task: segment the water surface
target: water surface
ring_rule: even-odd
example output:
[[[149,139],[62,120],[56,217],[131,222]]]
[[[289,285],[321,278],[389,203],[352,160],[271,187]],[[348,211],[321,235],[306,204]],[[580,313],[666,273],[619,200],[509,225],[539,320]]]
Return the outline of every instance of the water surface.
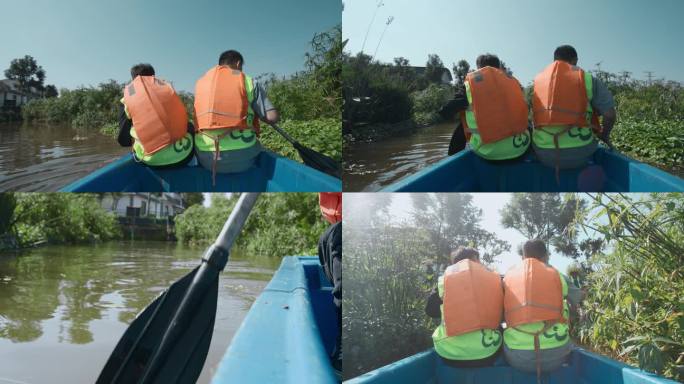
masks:
[[[91,246],[49,246],[18,254],[0,252],[0,383],[93,383],[119,339],[135,316],[173,282],[198,265],[203,249],[187,247],[165,242],[118,242]],[[280,260],[276,259],[254,260],[238,253],[232,255],[225,271],[220,275],[217,313],[211,345],[206,362],[198,383],[208,383],[213,375],[221,358],[251,305],[271,277]]]
[[[344,148],[345,165],[343,183],[345,191],[376,191],[398,180],[446,157],[452,134],[455,128],[455,123],[444,123],[419,129],[415,132],[398,135],[376,142],[367,143],[363,142],[356,142]]]
[[[101,134],[95,129],[74,129],[66,125],[23,124],[0,124],[0,191],[55,191],[103,166],[131,150],[120,147],[115,138]]]

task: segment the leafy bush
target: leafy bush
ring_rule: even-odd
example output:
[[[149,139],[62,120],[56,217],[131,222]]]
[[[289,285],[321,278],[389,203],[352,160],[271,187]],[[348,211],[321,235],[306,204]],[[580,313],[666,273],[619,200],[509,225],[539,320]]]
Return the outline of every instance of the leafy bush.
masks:
[[[51,243],[73,243],[99,241],[114,239],[121,237],[120,228],[115,216],[100,207],[97,197],[91,194],[71,193],[16,193],[16,199],[17,205],[14,211],[15,225],[19,240],[23,244],[30,244],[40,241],[47,241]]]
[[[298,121],[294,120],[284,121],[278,125],[295,139],[305,146],[331,157],[337,161],[341,161],[342,155],[342,143],[340,138],[341,124],[339,118],[329,118],[306,121]],[[262,130],[260,140],[265,147],[282,155],[301,162],[301,160],[296,149],[278,133],[270,127],[264,124]]]
[[[246,224],[241,236],[238,237],[236,245],[256,256],[316,255],[318,239],[325,229],[326,224],[321,217],[318,207],[317,194],[311,193],[280,193],[261,195]],[[210,243],[214,241],[236,203],[236,198],[229,199],[221,195],[212,195],[212,206],[208,208],[201,205],[193,205],[175,219],[176,236],[180,241],[188,243]]]
[[[432,83],[424,90],[413,92],[411,96],[413,107],[412,112],[413,120],[419,125],[425,126],[434,124],[442,120],[438,113],[441,107],[447,103],[453,96],[454,91],[451,87],[439,85]]]
[[[611,134],[614,146],[626,154],[664,168],[678,170],[684,169],[684,120],[669,120],[665,119],[655,120],[638,120],[631,117],[621,117]]]

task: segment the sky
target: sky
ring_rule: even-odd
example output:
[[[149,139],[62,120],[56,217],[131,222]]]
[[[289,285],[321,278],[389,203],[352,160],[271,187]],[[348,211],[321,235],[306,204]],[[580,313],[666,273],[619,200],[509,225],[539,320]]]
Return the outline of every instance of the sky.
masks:
[[[195,81],[217,63],[220,53],[231,48],[241,52],[245,59],[244,71],[253,76],[270,72],[280,75],[288,75],[304,69],[304,55],[309,49],[309,42],[316,33],[328,30],[341,22],[341,0],[300,0],[289,2],[274,0],[233,1],[219,0],[128,0],[106,1],[78,0],[22,0],[1,2],[3,38],[0,47],[0,78],[13,59],[27,55],[32,55],[47,72],[46,83],[69,88],[85,85],[96,85],[109,79],[115,79],[122,82],[130,80],[130,66],[140,62],[149,62],[155,67],[157,75],[172,82],[178,90],[193,91]]]
[[[577,0],[573,1],[509,0],[468,1],[462,0],[381,0],[384,5],[378,8],[376,0],[344,0],[343,37],[349,40],[345,49],[354,54],[361,51],[367,31],[368,37],[363,51],[371,56],[381,42],[375,58],[383,62],[391,62],[394,57],[404,56],[413,65],[424,66],[429,54],[438,54],[448,69],[460,59],[466,59],[474,69],[477,55],[487,52],[497,54],[510,68],[523,85],[531,82],[535,75],[553,60],[553,53],[556,47],[563,44],[572,44],[578,52],[579,66],[588,70],[595,69],[595,63],[602,62],[601,69],[613,72],[630,71],[635,78],[646,79],[645,71],[654,71],[654,78],[684,81],[684,51],[681,40],[684,35],[684,23],[680,20],[684,14],[684,1],[678,0],[637,1],[633,0]],[[394,18],[380,42],[380,38],[389,16]],[[378,11],[372,24],[373,14]]]

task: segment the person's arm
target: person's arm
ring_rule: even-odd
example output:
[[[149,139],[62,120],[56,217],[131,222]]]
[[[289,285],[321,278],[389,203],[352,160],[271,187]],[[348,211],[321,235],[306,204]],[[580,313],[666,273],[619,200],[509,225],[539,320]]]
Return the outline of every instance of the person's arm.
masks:
[[[251,106],[260,119],[268,124],[276,124],[280,119],[279,113],[268,98],[264,89],[259,82],[254,81],[254,97]]]
[[[117,140],[119,144],[123,147],[131,147],[133,144],[133,139],[130,134],[130,130],[132,126],[132,122],[126,113],[124,104],[123,103],[120,105],[119,118],[119,130]]]
[[[442,300],[439,296],[438,289],[434,288],[427,300],[426,306],[425,308],[425,312],[429,317],[434,318],[441,318],[441,313],[440,307],[442,304]]]
[[[603,127],[602,135],[601,139],[611,147],[610,135],[617,118],[615,107],[615,102],[612,94],[605,84],[599,79],[595,77],[592,77],[592,92],[593,94],[591,102],[592,107],[596,113],[603,117],[602,125]]]

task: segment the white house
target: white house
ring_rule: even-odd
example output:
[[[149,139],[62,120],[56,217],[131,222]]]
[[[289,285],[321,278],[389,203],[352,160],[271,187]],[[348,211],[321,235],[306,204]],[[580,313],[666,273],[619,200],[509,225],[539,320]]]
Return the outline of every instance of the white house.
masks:
[[[34,99],[41,97],[40,93],[34,88],[31,88],[31,92],[24,92],[19,89],[19,84],[17,80],[3,79],[5,80],[0,80],[0,107],[18,107],[23,105]]]
[[[165,193],[161,194],[143,193],[107,193],[101,196],[100,205],[106,210],[114,213],[120,217],[128,217],[132,216],[139,217],[163,218],[176,216],[184,211],[183,202],[180,193]]]

